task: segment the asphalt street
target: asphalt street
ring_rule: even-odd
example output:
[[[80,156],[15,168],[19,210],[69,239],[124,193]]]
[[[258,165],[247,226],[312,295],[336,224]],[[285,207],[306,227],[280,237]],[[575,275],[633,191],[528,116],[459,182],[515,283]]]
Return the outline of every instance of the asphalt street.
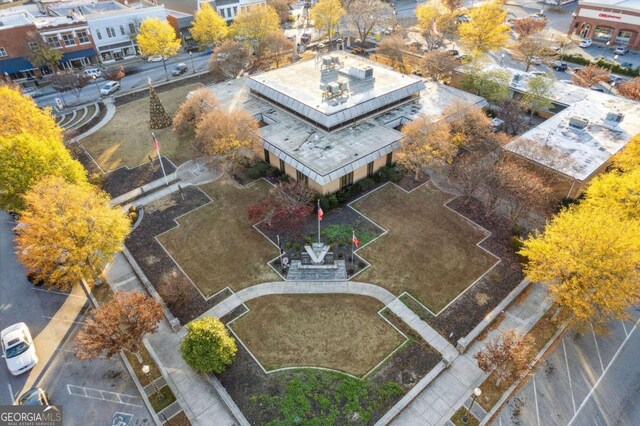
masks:
[[[134,415],[134,424],[151,424],[151,417],[123,363],[117,356],[110,360],[100,358],[90,361],[79,361],[74,356],[73,338],[92,308],[83,290],[78,286],[69,294],[34,286],[26,279],[24,270],[16,259],[12,228],[16,223],[5,213],[0,210],[0,330],[18,322],[26,323],[32,335],[39,360],[35,368],[19,376],[11,376],[4,362],[0,359],[0,404],[13,404],[16,398],[24,392],[34,387],[42,387],[49,395],[52,403],[62,409],[64,425],[108,424],[116,411]]]
[[[640,413],[639,395],[640,389],[640,364],[637,360],[640,356],[640,333],[637,329],[640,316],[640,311],[632,308],[633,321],[613,321],[608,324],[609,333],[604,335],[588,330],[581,334],[569,330],[524,386],[511,398],[492,425],[569,425],[578,426],[631,425],[638,424]]]

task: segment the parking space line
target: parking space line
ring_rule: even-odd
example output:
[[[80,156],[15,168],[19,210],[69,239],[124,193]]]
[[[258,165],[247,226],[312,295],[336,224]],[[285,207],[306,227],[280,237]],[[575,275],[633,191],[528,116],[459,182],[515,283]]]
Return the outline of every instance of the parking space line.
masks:
[[[611,366],[615,361],[624,347],[635,331],[640,321],[639,320],[635,322],[633,327],[627,336],[616,351],[614,355],[609,363],[605,369],[589,392],[580,405],[574,415],[569,422],[567,426],[571,426],[582,409],[587,403],[598,386],[605,376]]]
[[[570,389],[572,404],[574,413],[575,415],[576,410],[576,406],[571,377],[569,368],[567,354],[564,338],[563,336],[562,343],[563,349],[567,371],[568,379]]]
[[[67,384],[67,390],[70,395],[83,397],[87,398],[92,399],[121,404],[125,405],[138,407],[142,407],[142,405],[123,401],[121,396],[134,399],[140,399],[139,397],[132,395],[124,394],[120,394],[113,392],[79,386],[75,385]],[[105,394],[114,395],[118,398],[118,401],[111,399],[105,397]],[[98,393],[100,397],[89,395],[86,390],[92,391]],[[82,394],[73,390],[71,388],[76,388],[81,390]]]
[[[12,387],[10,383],[7,383],[8,388],[11,396],[11,402],[12,404],[15,400],[15,398],[14,396]]]
[[[601,367],[601,369],[604,373],[604,366],[601,355],[599,350],[599,346],[596,337],[593,327],[592,323],[590,323],[590,325],[596,348],[599,360]]]
[[[536,410],[536,414],[537,424],[539,426],[540,424],[540,420],[539,411],[537,394],[535,378],[535,373],[532,377],[533,384],[534,398]]]
[[[625,332],[625,336],[628,337],[629,334],[626,328],[625,322],[622,320],[620,320],[622,324],[624,332]]]
[[[50,320],[54,320],[67,322],[72,323],[84,325],[86,323],[82,321],[80,321],[68,320],[60,318],[53,317],[47,316],[42,316],[42,318],[45,318]]]
[[[72,294],[60,292],[55,290],[47,289],[43,289],[35,287],[30,287],[33,289],[32,290],[44,292],[57,294],[70,297],[74,297],[84,299],[86,298],[84,297]]]

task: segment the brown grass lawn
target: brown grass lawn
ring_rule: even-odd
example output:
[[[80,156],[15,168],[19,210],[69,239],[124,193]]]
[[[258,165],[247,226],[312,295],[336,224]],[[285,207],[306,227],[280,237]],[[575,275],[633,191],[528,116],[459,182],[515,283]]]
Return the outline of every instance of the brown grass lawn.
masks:
[[[262,180],[242,189],[231,178],[226,176],[201,188],[212,198],[213,202],[178,219],[179,227],[158,236],[159,240],[205,296],[211,296],[227,286],[236,291],[261,282],[280,280],[282,279],[265,264],[279,254],[277,248],[250,225],[247,216],[247,207],[266,194],[270,185]]]
[[[122,166],[134,167],[148,160],[148,154],[155,158],[149,125],[149,99],[146,97],[117,107],[116,113],[110,122],[97,132],[84,139],[80,142],[106,172]],[[192,158],[188,145],[180,142],[170,128],[154,130],[159,142],[161,154],[168,157],[177,165]],[[192,84],[180,87],[158,94],[168,114],[173,116],[179,105],[185,100],[188,93],[202,86],[198,84]]]
[[[379,301],[368,297],[348,295],[275,295],[258,298],[247,303],[250,311],[231,324],[232,328],[267,370],[297,366],[313,366],[329,368],[346,372],[358,376],[362,376],[379,363],[404,341],[404,337],[376,313],[384,306]]]
[[[393,185],[387,185],[353,204],[356,208],[390,232],[357,252],[373,265],[357,277],[358,281],[369,282],[383,286],[396,295],[406,291],[418,299],[433,312],[437,313],[495,263],[497,259],[475,245],[486,235],[483,231],[475,228],[469,222],[442,205],[452,196],[440,191],[429,183],[408,194]]]

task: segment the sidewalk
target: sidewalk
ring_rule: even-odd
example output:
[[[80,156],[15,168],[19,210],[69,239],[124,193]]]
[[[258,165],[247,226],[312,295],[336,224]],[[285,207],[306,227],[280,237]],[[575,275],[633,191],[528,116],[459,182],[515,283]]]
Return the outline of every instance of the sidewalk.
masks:
[[[414,425],[434,426],[446,424],[450,418],[470,397],[474,388],[480,385],[488,375],[478,368],[473,355],[484,348],[484,341],[489,341],[497,334],[505,330],[513,328],[522,333],[528,331],[542,316],[550,306],[552,302],[545,287],[540,284],[531,284],[529,292],[524,300],[519,303],[515,302],[509,306],[505,312],[505,317],[497,328],[491,331],[483,341],[475,341],[464,354],[459,355],[453,362],[449,368],[441,374],[422,392],[412,401],[402,413],[393,420],[390,424],[399,426]]]

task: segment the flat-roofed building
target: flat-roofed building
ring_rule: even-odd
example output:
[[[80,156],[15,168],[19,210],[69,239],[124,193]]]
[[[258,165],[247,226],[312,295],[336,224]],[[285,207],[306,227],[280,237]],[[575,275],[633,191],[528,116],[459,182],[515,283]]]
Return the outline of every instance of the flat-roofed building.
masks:
[[[227,110],[243,109],[261,121],[260,133],[263,147],[262,159],[298,181],[305,181],[315,190],[323,194],[334,192],[345,186],[367,177],[394,161],[393,154],[400,146],[402,135],[398,127],[421,116],[425,116],[433,122],[451,119],[448,106],[458,101],[463,102],[467,108],[480,108],[486,105],[485,99],[457,89],[409,75],[404,75],[382,65],[351,54],[337,53],[300,62],[278,69],[214,85],[209,88],[218,99],[221,107]]]
[[[589,38],[597,42],[613,45],[625,45],[634,50],[640,48],[640,38],[638,34],[640,30],[640,0],[584,0],[579,2],[568,31],[569,35],[576,35],[583,38]]]

